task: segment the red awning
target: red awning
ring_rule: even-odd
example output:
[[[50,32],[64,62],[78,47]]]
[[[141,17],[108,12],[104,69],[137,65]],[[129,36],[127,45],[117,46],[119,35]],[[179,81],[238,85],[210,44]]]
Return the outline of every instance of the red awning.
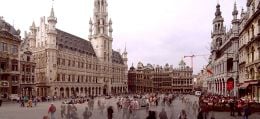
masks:
[[[244,83],[238,88],[242,89],[246,89],[248,87],[249,83]]]
[[[258,82],[250,82],[250,85],[254,85],[259,83]]]

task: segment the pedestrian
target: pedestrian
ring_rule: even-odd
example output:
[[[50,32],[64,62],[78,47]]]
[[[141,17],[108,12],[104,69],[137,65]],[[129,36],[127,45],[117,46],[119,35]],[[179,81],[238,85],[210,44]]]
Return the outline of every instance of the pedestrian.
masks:
[[[65,111],[66,109],[65,104],[66,103],[62,102],[61,107],[61,118],[63,119],[65,116]]]
[[[43,116],[43,119],[49,119],[49,117],[47,116]]]
[[[249,105],[250,104],[246,104],[245,108],[244,109],[244,119],[249,119],[247,118],[251,115],[251,111]]]
[[[150,111],[149,110],[148,115],[146,119],[156,119],[156,115],[155,111]]]
[[[167,113],[166,112],[164,108],[162,108],[162,110],[159,114],[159,118],[162,119],[168,119]]]
[[[49,119],[55,119],[55,116],[54,115],[56,111],[56,108],[54,104],[52,102],[49,108],[48,113],[49,113],[51,114],[51,118]]]
[[[71,118],[74,119],[79,119],[78,116],[77,111],[77,107],[73,104],[72,103],[71,114]]]
[[[31,97],[28,101],[27,106],[28,107],[32,107],[32,101]]]
[[[179,114],[178,119],[187,119],[187,115],[185,110],[181,110],[180,115]]]
[[[0,93],[0,108],[2,104],[2,95]]]
[[[66,118],[69,119],[71,118],[71,112],[72,108],[71,104],[68,104],[67,107],[67,111]]]
[[[235,108],[235,104],[233,99],[231,99],[229,103],[230,109],[230,115],[232,116],[236,116],[234,114]]]
[[[37,97],[36,96],[33,100],[34,106],[36,106],[38,101]]]
[[[242,116],[241,109],[242,111],[242,101],[240,99],[237,104],[237,108],[238,116]]]
[[[200,108],[197,118],[198,119],[204,119],[203,116],[203,112]]]
[[[112,106],[109,106],[107,110],[107,112],[108,116],[107,114],[108,119],[112,119],[113,117],[113,110]]]
[[[83,113],[83,119],[88,119],[92,116],[92,112],[87,108],[89,107],[86,107],[84,112]]]
[[[129,118],[130,114],[128,113],[128,109],[130,104],[130,100],[127,98],[126,98],[123,103],[123,114],[122,115],[123,119],[125,118],[123,117],[127,117],[127,119]]]
[[[21,97],[20,98],[21,107],[24,107],[25,106],[24,101],[24,97],[23,96]]]

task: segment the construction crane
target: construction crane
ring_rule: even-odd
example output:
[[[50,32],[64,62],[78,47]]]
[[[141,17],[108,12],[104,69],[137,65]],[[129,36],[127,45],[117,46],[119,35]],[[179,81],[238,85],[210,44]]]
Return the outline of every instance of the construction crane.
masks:
[[[196,55],[192,54],[194,55],[184,56],[184,58],[190,57],[191,59],[191,67],[193,70],[193,58],[199,56],[210,56],[208,54]]]

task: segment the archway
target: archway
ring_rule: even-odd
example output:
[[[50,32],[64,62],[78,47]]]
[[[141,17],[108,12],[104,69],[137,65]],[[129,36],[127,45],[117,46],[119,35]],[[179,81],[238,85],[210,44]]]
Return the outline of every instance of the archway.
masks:
[[[107,85],[104,85],[103,88],[103,95],[107,95]]]
[[[64,98],[64,88],[62,86],[60,89],[60,94],[61,98]]]
[[[85,96],[87,96],[88,90],[87,86],[86,88],[85,86]]]
[[[67,98],[70,97],[69,90],[68,86],[66,89],[66,96]]]
[[[74,87],[72,87],[71,90],[71,96],[75,96],[74,97],[76,96]]]
[[[80,95],[79,94],[79,89],[80,88],[76,87],[76,96]]]

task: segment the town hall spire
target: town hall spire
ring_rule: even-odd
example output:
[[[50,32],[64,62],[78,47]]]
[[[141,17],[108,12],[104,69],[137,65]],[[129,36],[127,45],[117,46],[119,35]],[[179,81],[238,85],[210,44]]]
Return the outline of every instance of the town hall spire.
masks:
[[[98,58],[102,61],[107,62],[111,62],[112,60],[112,52],[113,54],[112,47],[112,40],[113,42],[112,33],[113,31],[112,26],[112,22],[111,18],[109,21],[108,16],[107,6],[108,6],[107,0],[94,0],[94,9],[93,16],[92,20],[89,21],[89,39],[94,47],[94,49]]]
[[[94,34],[92,35],[108,35],[108,27],[109,25],[108,20],[108,16],[107,7],[108,5],[106,0],[95,0],[94,3],[94,8],[93,23],[94,21],[93,26],[94,24],[93,28]]]

